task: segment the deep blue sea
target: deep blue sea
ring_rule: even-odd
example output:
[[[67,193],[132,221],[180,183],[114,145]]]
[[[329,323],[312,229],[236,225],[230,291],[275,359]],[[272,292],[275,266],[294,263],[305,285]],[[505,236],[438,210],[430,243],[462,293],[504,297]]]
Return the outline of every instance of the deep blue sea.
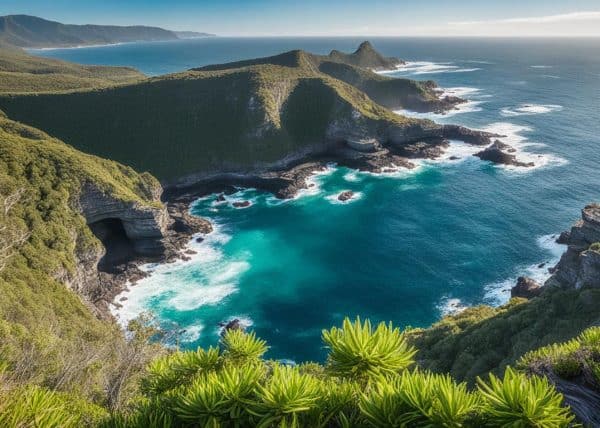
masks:
[[[474,149],[454,142],[443,160],[420,163],[417,170],[379,177],[333,166],[313,179],[315,186],[294,200],[281,203],[268,194],[242,189],[225,204],[216,204],[213,195],[194,203],[192,211],[213,221],[216,229],[201,243],[190,244],[196,252],[191,261],[147,268],[155,273],[124,294],[123,308],[114,312],[124,321],[144,311],[153,311],[165,326],[180,331],[180,343],[187,347],[217,343],[220,322],[237,316],[271,344],[270,357],[297,360],[322,360],[321,330],[340,323],[345,315],[390,321],[399,326],[427,326],[449,312],[480,303],[500,304],[506,301],[517,276],[526,274],[542,280],[563,249],[553,242],[553,236],[569,227],[585,204],[600,199],[600,40],[404,39],[371,39],[381,52],[410,61],[408,65],[390,76],[435,80],[443,89],[471,100],[447,116],[425,115],[435,120],[495,131],[509,136],[504,140],[518,149],[517,157],[535,162],[533,169],[508,169],[483,162],[471,155]],[[152,75],[174,72],[202,65],[274,54],[298,47],[321,54],[333,49],[354,50],[361,40],[345,38],[302,38],[260,39],[212,38],[177,42],[127,44],[107,47],[35,51],[42,55],[90,64],[130,65]],[[335,196],[342,190],[354,190],[358,196],[348,203],[337,203]],[[232,208],[231,201],[250,200],[253,205],[245,209]]]

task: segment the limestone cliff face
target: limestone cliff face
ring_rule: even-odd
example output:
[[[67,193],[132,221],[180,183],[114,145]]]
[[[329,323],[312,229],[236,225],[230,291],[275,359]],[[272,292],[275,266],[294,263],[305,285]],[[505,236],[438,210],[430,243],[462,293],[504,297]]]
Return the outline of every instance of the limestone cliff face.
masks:
[[[585,207],[582,211],[582,219],[573,226],[570,231],[562,234],[559,242],[567,244],[568,248],[557,265],[553,274],[547,281],[545,285],[553,285],[579,288],[584,287],[600,287],[600,248],[592,244],[600,242],[600,205],[594,204]]]
[[[155,196],[156,207],[120,200],[102,191],[90,184],[86,184],[83,188],[79,199],[80,211],[90,226],[108,220],[115,220],[121,223],[126,236],[131,242],[136,253],[143,256],[154,256],[162,254],[164,247],[163,239],[169,222],[169,217],[165,207],[160,204],[160,194],[163,189],[156,189]]]
[[[103,191],[91,183],[84,183],[73,208],[80,212],[100,242],[95,245],[81,244],[81,237],[76,237],[76,271],[58,273],[61,280],[88,303],[90,308],[100,317],[109,317],[108,305],[113,297],[120,289],[126,281],[126,271],[128,263],[142,257],[163,258],[166,252],[165,241],[168,227],[171,221],[166,209],[159,201],[162,189],[158,186],[149,190],[154,204],[142,204],[121,199],[108,192]]]

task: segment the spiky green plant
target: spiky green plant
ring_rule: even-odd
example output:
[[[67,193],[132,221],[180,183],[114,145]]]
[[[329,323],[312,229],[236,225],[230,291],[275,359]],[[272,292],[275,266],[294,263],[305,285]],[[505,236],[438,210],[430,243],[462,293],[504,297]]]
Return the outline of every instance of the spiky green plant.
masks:
[[[374,330],[367,319],[363,324],[358,316],[353,324],[347,317],[343,322],[342,328],[333,327],[330,331],[324,330],[322,334],[323,340],[330,350],[328,357],[328,369],[335,375],[351,379],[362,380],[376,377],[380,375],[386,375],[398,373],[413,364],[416,350],[408,345],[403,334],[400,330],[384,323],[380,323]]]
[[[578,339],[582,346],[593,347],[600,347],[600,327],[592,327],[583,331],[578,337]]]
[[[184,394],[174,397],[173,411],[179,419],[196,424],[203,427],[212,428],[219,428],[221,425],[221,420],[225,412],[226,399],[219,384],[219,379],[216,373],[211,372],[201,376],[197,377]]]
[[[213,370],[217,365],[219,358],[219,349],[211,347],[206,350],[199,348],[195,351],[177,352],[155,360],[150,364],[147,370],[147,375],[142,379],[141,386],[142,392],[149,396],[156,396],[175,387],[191,382],[195,374],[205,371]]]
[[[404,427],[413,420],[413,416],[409,414],[410,409],[403,400],[399,396],[397,386],[383,379],[372,385],[367,392],[360,397],[359,407],[361,412],[369,426],[378,427],[388,427],[392,428],[397,427]]]
[[[476,416],[480,408],[480,399],[479,395],[468,391],[466,383],[455,383],[450,376],[446,375],[434,375],[434,398],[431,409],[428,414],[428,418],[433,426],[448,427],[462,427],[467,425],[472,417]]]
[[[507,367],[502,380],[492,374],[489,375],[489,384],[478,378],[478,388],[484,400],[484,414],[493,426],[551,428],[567,427],[573,419],[568,408],[562,406],[562,395],[556,392],[547,379],[535,376],[529,377],[512,369]]]
[[[142,399],[137,404],[135,409],[128,413],[118,413],[112,416],[99,425],[99,428],[171,428],[177,426],[174,416],[164,408],[164,403],[158,399]]]
[[[268,347],[265,341],[256,337],[254,332],[248,333],[238,329],[227,330],[223,336],[221,342],[224,348],[224,357],[228,360],[241,364],[248,362],[259,361],[268,349]]]
[[[81,426],[82,420],[82,415],[78,412],[71,408],[65,398],[55,392],[34,386],[12,390],[8,397],[4,398],[4,402],[0,404],[0,426],[4,428],[56,428],[75,428]]]
[[[265,428],[275,426],[283,428],[296,428],[304,426],[303,419],[315,410],[322,391],[321,382],[310,375],[300,374],[296,368],[276,364],[273,368],[273,372],[271,377],[264,386],[258,386],[258,401],[250,411],[259,418],[257,428]]]
[[[249,418],[250,414],[249,409],[256,404],[256,392],[260,380],[265,374],[263,365],[252,365],[248,364],[240,367],[227,365],[218,373],[219,381],[219,386],[225,399],[224,408],[225,414],[231,426],[236,427],[247,426],[250,422]]]
[[[210,372],[204,376],[200,376],[184,391],[175,395],[171,401],[173,413],[181,420],[187,422],[197,423],[204,427],[217,427],[223,425],[235,427],[248,426],[250,414],[248,409],[256,404],[256,391],[259,381],[264,375],[263,365],[249,365],[239,366],[227,365],[217,372]]]
[[[420,427],[462,427],[467,425],[477,413],[479,408],[479,399],[477,395],[468,391],[465,383],[457,384],[448,376],[416,371],[411,372],[405,371],[402,375],[387,379],[380,379],[374,386],[372,390],[363,394],[360,403],[360,408],[369,424],[375,427],[386,427],[390,426],[399,427],[411,426]]]
[[[361,415],[358,406],[358,398],[360,394],[360,385],[354,382],[345,381],[331,378],[326,378],[321,385],[322,390],[320,398],[315,409],[312,425],[316,427],[335,426],[344,427],[357,426]]]

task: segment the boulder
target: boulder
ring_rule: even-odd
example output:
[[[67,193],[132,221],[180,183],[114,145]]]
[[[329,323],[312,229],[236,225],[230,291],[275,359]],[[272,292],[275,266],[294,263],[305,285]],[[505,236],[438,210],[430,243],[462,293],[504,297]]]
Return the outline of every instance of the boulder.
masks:
[[[534,280],[528,277],[519,277],[515,286],[511,290],[511,297],[520,297],[529,299],[538,296],[542,290],[541,285]]]

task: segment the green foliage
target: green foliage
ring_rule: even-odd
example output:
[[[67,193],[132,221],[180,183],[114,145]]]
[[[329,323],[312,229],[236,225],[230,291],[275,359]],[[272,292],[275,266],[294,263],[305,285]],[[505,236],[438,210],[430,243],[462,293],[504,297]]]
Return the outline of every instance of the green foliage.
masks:
[[[549,345],[527,353],[517,362],[517,367],[524,370],[535,373],[551,372],[562,378],[569,379],[582,374],[593,379],[596,377],[596,370],[600,363],[600,327],[592,327],[583,331],[579,336],[569,341],[562,343]],[[600,382],[596,383],[600,386]]]
[[[63,284],[76,278],[78,263],[101,254],[101,245],[89,229],[77,206],[82,186],[91,184],[104,192],[109,192],[118,200],[149,206],[159,206],[153,195],[158,184],[149,174],[139,174],[125,166],[79,152],[36,129],[0,117],[0,205],[10,200],[10,209],[0,219],[1,236],[22,237],[0,268],[0,339],[0,357],[8,367],[6,376],[16,385],[31,383],[63,391],[70,391],[104,404],[110,401],[105,392],[114,388],[107,383],[114,382],[120,394],[127,381],[115,379],[121,369],[133,374],[133,368],[145,364],[147,354],[131,366],[122,363],[120,355],[133,349],[124,339],[121,331],[115,324],[99,320],[79,297]]]
[[[306,426],[302,421],[317,404],[321,395],[321,383],[315,378],[306,374],[300,374],[296,369],[285,366],[275,365],[271,377],[264,386],[259,387],[258,396],[259,400],[252,411],[260,420],[259,428],[275,426],[294,428]]]
[[[381,375],[387,375],[397,373],[413,364],[416,350],[408,345],[403,334],[398,328],[393,328],[391,324],[380,323],[375,329],[372,328],[369,319],[362,323],[359,317],[353,323],[346,317],[341,328],[333,327],[330,331],[323,330],[323,340],[330,350],[327,368],[336,375],[357,380],[369,379]]]
[[[195,351],[177,352],[155,360],[148,366],[146,375],[143,379],[141,385],[141,391],[150,396],[155,396],[181,385],[190,383],[193,379],[195,375],[201,372],[207,372],[215,369],[219,356],[219,350],[212,347],[206,350],[200,348]]]
[[[437,323],[426,329],[416,329],[407,333],[408,341],[419,350],[416,357],[421,367],[440,373],[449,373],[459,380],[465,380],[470,384],[474,383],[477,376],[482,376],[491,371],[498,375],[503,372],[504,367],[514,364],[519,358],[528,352],[549,344],[571,339],[588,327],[595,324],[600,315],[600,306],[594,303],[600,301],[600,289],[572,289],[550,288],[537,298],[528,301],[524,299],[513,299],[506,305],[496,308],[485,306],[470,308],[458,314],[446,317]]]
[[[107,417],[107,412],[102,408],[86,402],[72,395],[61,394],[35,386],[24,387],[10,391],[7,397],[0,396],[0,426],[7,428],[56,428],[74,428],[82,426],[95,426]]]
[[[457,384],[448,376],[416,371],[412,372],[405,371],[402,375],[391,379],[379,380],[368,393],[363,394],[360,403],[360,408],[370,425],[376,427],[434,426],[449,427],[461,427],[474,418],[480,409],[479,396],[468,391],[465,383]]]
[[[562,397],[546,379],[517,372],[509,368],[502,379],[492,375],[487,383],[480,380],[478,389],[470,390],[466,383],[458,383],[450,376],[419,370],[390,370],[390,361],[370,362],[374,366],[381,364],[385,369],[369,377],[369,382],[347,379],[345,370],[338,374],[315,363],[290,366],[260,359],[266,345],[253,335],[237,331],[230,336],[239,348],[260,346],[260,352],[244,353],[242,357],[231,358],[225,345],[223,351],[214,349],[177,352],[158,358],[150,364],[141,382],[144,394],[123,410],[114,412],[108,417],[104,411],[83,401],[36,388],[30,399],[16,400],[16,393],[0,409],[0,422],[16,427],[14,422],[39,417],[48,422],[48,426],[96,426],[104,428],[163,428],[196,426],[216,428],[225,427],[297,428],[372,427],[445,427],[451,428],[491,426],[536,427],[567,427],[573,419],[569,409],[562,406]],[[392,340],[404,355],[407,351],[394,328],[384,324],[373,330],[368,321],[351,323],[347,319],[344,325],[334,336],[339,340],[341,333],[345,340],[362,343],[376,335],[382,335],[378,340]],[[589,331],[581,335],[583,341],[598,343],[598,332]],[[63,425],[52,425],[54,420],[60,420]]]
[[[600,242],[595,242],[589,246],[589,250],[600,252]]]
[[[0,47],[0,93],[40,93],[77,90],[112,86],[119,84],[135,82],[144,78],[143,74],[131,68],[125,67],[114,67],[83,65],[76,64],[63,61],[32,56],[20,50]]]
[[[568,409],[562,406],[562,396],[551,387],[547,379],[535,376],[527,378],[524,374],[515,372],[512,368],[507,368],[502,380],[490,373],[489,384],[478,378],[479,389],[485,403],[485,413],[492,426],[530,427],[549,428],[568,427],[573,418]]]
[[[247,333],[240,329],[226,330],[221,341],[224,348],[224,357],[228,360],[239,363],[256,362],[261,358],[268,349],[265,341],[256,337],[255,332]]]

